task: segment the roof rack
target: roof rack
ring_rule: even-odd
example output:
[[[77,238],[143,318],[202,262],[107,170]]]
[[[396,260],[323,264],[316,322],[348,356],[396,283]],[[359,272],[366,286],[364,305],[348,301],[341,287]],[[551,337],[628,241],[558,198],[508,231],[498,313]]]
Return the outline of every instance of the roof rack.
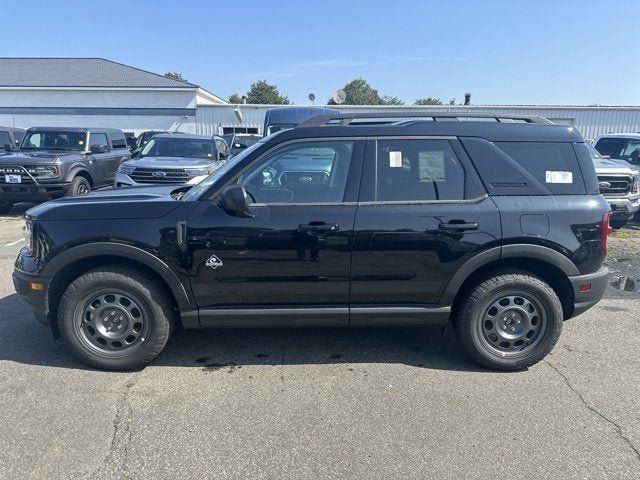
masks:
[[[374,121],[370,122],[354,122],[357,124],[370,124],[400,123],[395,120],[384,121],[380,119],[395,119],[402,118],[413,119],[420,118],[430,119],[434,121],[463,121],[467,118],[493,119],[497,122],[504,123],[513,123],[518,122],[540,124],[553,125],[553,122],[541,116],[513,115],[506,114],[484,113],[468,113],[464,112],[458,113],[414,112],[400,111],[394,112],[351,113],[329,114],[315,116],[298,125],[297,128],[306,127],[345,126],[351,125],[354,120],[363,119],[370,119]]]

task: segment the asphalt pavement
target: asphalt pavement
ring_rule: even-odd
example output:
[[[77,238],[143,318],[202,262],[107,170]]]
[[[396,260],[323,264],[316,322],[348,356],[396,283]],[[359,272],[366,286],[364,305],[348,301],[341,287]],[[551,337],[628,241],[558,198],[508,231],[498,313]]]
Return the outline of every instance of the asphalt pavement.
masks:
[[[611,287],[605,300],[588,312],[565,323],[559,344],[546,360],[522,373],[497,373],[478,368],[459,351],[455,339],[436,330],[414,328],[362,329],[258,329],[190,331],[178,332],[154,364],[136,373],[110,373],[85,368],[34,318],[26,304],[14,293],[10,280],[13,260],[22,243],[20,212],[0,221],[0,479],[86,478],[226,478],[277,479],[298,478],[419,479],[547,479],[551,478],[638,479],[640,462],[640,292]],[[613,260],[626,277],[639,276],[633,253]]]

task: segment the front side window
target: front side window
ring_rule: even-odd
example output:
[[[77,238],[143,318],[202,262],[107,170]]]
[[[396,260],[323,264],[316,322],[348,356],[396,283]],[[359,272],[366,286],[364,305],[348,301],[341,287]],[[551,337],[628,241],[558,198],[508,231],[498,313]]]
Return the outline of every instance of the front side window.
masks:
[[[23,139],[22,148],[28,150],[59,150],[82,151],[86,150],[86,133],[82,132],[77,132],[44,130],[30,130]]]
[[[316,141],[314,142],[299,142],[282,147],[262,158],[240,178],[239,183],[244,186],[253,202],[267,204],[282,203],[297,204],[336,203],[343,202],[354,145],[354,141]]]
[[[90,147],[97,146],[97,145],[104,146],[108,146],[108,142],[107,139],[106,134],[102,133],[91,133],[90,138]]]
[[[428,201],[461,200],[465,199],[465,172],[447,140],[412,139],[377,140],[376,159],[376,192],[375,197],[377,201]]]
[[[214,147],[213,140],[207,139],[194,139],[174,137],[170,138],[157,137],[153,137],[144,148],[141,153],[141,157],[173,157],[190,158],[209,159],[214,160]]]

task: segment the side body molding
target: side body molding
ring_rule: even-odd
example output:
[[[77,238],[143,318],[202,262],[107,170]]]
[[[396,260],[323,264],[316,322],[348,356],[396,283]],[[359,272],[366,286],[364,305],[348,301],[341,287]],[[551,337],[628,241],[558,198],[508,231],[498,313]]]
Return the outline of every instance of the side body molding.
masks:
[[[559,252],[548,247],[530,244],[511,244],[491,248],[479,254],[463,264],[450,281],[442,294],[439,305],[451,305],[464,281],[478,269],[496,260],[512,258],[529,258],[544,261],[553,265],[560,269],[568,276],[580,275],[580,272],[570,259]]]
[[[42,276],[53,278],[65,267],[71,263],[87,258],[103,255],[115,256],[134,260],[150,268],[164,279],[174,296],[180,310],[192,309],[193,303],[185,286],[176,275],[174,271],[163,261],[149,252],[137,247],[123,244],[95,242],[73,247],[55,256],[43,267]]]

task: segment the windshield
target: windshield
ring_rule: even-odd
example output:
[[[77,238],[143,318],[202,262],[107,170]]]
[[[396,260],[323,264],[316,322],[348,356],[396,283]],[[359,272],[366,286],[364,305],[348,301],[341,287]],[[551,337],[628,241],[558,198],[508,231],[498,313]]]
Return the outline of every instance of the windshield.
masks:
[[[147,144],[142,151],[140,157],[187,157],[185,158],[215,159],[214,154],[215,152],[213,140],[207,139],[173,138],[165,138],[153,137]]]
[[[265,136],[268,135],[281,131],[291,129],[296,127],[296,124],[271,124],[273,125],[268,125]]]
[[[31,150],[53,150],[76,151],[82,151],[86,150],[86,132],[53,131],[53,130],[42,131],[38,130],[30,130],[26,135],[22,143],[22,149]]]
[[[636,163],[640,157],[640,138],[603,137],[596,143],[596,149],[603,155],[607,155],[614,159],[622,159],[632,163]]]
[[[590,154],[592,159],[603,159],[603,157],[592,145],[585,143],[586,146]]]
[[[262,143],[257,143],[244,150],[227,162],[213,173],[189,190],[181,199],[185,201],[196,200],[206,191],[221,178],[239,162],[243,160],[248,155],[259,147]]]

